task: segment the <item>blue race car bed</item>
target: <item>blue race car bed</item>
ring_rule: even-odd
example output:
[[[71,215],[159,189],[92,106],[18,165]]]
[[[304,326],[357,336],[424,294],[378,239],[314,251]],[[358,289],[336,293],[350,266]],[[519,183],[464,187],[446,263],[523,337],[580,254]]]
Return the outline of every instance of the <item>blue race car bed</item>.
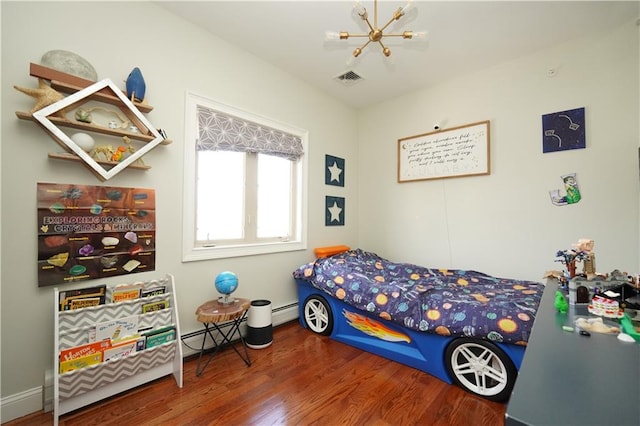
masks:
[[[507,399],[511,393],[533,324],[544,286],[536,282],[499,278],[473,271],[434,269],[406,263],[391,262],[375,254],[356,249],[319,259],[296,269],[293,274],[297,284],[301,324],[315,332],[427,372],[449,383],[456,383],[471,392],[488,399],[499,401]]]

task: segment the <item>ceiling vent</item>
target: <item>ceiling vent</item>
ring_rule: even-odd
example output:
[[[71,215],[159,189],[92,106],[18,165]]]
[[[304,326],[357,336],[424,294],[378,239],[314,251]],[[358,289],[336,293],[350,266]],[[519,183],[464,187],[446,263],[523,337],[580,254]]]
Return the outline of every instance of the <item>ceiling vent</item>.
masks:
[[[343,85],[350,86],[364,79],[362,77],[354,71],[350,70],[349,70],[333,78],[337,81],[343,84]]]

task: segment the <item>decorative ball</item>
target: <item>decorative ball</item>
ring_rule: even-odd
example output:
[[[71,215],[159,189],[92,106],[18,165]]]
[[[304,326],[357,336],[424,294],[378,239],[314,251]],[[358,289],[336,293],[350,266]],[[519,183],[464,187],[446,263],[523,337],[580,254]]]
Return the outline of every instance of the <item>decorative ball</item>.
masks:
[[[224,295],[229,295],[237,289],[238,285],[238,279],[236,274],[232,272],[226,271],[218,274],[215,280],[215,287],[218,292]]]
[[[95,143],[94,139],[89,134],[83,133],[74,133],[70,138],[75,144],[83,150],[87,152],[91,151],[94,147]]]

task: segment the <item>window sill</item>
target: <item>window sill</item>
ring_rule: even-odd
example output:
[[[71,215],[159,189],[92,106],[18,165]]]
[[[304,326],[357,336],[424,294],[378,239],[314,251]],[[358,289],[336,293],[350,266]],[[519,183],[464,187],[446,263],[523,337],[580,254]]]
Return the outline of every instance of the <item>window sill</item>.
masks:
[[[260,244],[253,244],[230,246],[206,247],[195,247],[190,250],[186,250],[183,254],[183,262],[197,261],[214,259],[238,257],[267,254],[302,250],[306,250],[306,244],[300,241],[292,241],[290,242],[264,243]]]

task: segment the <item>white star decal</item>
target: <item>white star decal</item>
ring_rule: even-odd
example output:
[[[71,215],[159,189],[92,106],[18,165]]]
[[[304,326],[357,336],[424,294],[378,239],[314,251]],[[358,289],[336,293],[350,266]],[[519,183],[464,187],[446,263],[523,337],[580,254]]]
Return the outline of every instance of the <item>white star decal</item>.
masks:
[[[328,208],[331,214],[331,222],[340,222],[340,215],[343,209],[339,207],[335,201],[334,202],[332,206]]]
[[[342,173],[342,169],[341,169],[337,166],[337,162],[334,161],[333,165],[328,168],[330,172],[331,176],[330,182],[331,180],[331,182],[335,181],[340,182],[340,174]]]

